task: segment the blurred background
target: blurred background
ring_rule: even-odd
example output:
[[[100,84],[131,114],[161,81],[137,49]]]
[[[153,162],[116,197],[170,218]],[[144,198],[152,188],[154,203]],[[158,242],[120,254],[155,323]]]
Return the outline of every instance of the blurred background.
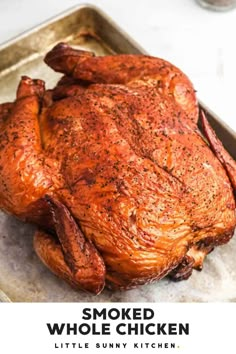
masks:
[[[198,5],[195,0],[90,0],[86,2],[98,6],[127,32],[147,51],[152,55],[167,59],[184,71],[190,78],[198,93],[198,97],[236,132],[236,92],[235,88],[236,74],[236,51],[234,37],[236,33],[236,9],[226,12],[216,12],[204,9]],[[71,7],[85,2],[77,0],[42,0],[38,1],[26,0],[0,0],[0,43],[4,42],[26,30],[46,20]]]

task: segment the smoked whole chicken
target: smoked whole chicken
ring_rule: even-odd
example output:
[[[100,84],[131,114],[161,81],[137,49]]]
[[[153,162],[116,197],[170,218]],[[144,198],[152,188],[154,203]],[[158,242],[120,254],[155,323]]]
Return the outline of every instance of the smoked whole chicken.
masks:
[[[120,55],[97,57],[91,53],[74,49],[61,42],[46,55],[45,62],[53,69],[64,74],[54,89],[46,90],[43,81],[22,77],[15,102],[0,104],[0,208],[27,222],[39,225],[34,237],[34,247],[41,260],[57,275],[76,288],[99,295],[105,286],[112,289],[128,289],[162,278],[167,275],[176,280],[187,279],[191,274],[193,268],[201,270],[205,256],[216,246],[226,243],[233,235],[236,224],[234,191],[236,187],[236,163],[228,154],[210,126],[203,112],[199,113],[195,92],[188,78],[177,68],[164,60],[144,55]],[[199,114],[204,134],[200,133],[197,125]]]

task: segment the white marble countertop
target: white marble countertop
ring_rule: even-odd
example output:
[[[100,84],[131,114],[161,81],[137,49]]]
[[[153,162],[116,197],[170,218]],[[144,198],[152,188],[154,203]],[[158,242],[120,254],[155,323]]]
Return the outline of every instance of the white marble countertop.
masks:
[[[234,87],[236,76],[236,50],[234,46],[234,33],[236,33],[236,10],[223,13],[208,11],[198,6],[194,0],[118,0],[90,0],[89,2],[99,7],[108,14],[151,54],[167,59],[182,69],[192,80],[200,98],[232,128],[236,131],[236,108],[235,103],[236,91]],[[70,7],[85,2],[78,0],[42,0],[38,1],[26,0],[0,0],[0,43],[9,39],[55,15]]]

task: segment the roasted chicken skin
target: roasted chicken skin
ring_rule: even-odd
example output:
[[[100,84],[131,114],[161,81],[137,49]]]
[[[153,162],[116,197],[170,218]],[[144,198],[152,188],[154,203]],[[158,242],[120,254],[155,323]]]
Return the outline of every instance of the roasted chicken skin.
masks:
[[[23,77],[19,85],[15,102],[0,105],[0,208],[25,221],[34,223],[40,226],[34,237],[35,250],[44,263],[57,275],[70,283],[73,287],[97,294],[106,286],[115,289],[128,289],[169,275],[175,280],[186,279],[191,275],[192,268],[201,269],[204,258],[215,246],[225,243],[232,237],[236,224],[234,190],[236,186],[236,164],[223,147],[210,126],[203,112],[200,112],[205,138],[198,130],[197,123],[199,115],[197,101],[193,87],[188,78],[176,67],[161,59],[140,55],[123,55],[96,57],[91,53],[76,50],[65,44],[59,44],[46,55],[45,62],[53,69],[65,75],[53,90],[45,90],[43,81]]]

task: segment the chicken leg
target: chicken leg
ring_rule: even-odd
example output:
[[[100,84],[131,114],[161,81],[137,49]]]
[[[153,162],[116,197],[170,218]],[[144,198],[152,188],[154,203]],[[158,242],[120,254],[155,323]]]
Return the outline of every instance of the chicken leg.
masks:
[[[56,71],[61,72],[69,76],[92,83],[111,84],[124,84],[132,86],[141,85],[150,85],[158,89],[158,91],[167,96],[173,96],[177,104],[187,113],[189,118],[195,123],[198,121],[198,106],[194,90],[192,85],[188,78],[177,68],[168,62],[161,59],[143,55],[131,55],[123,54],[114,56],[96,57],[91,53],[78,50],[72,48],[66,44],[60,43],[53,48],[45,57],[45,62]]]
[[[51,197],[47,196],[46,198],[50,206],[53,217],[56,232],[59,239],[60,243],[52,236],[42,231],[37,231],[34,240],[34,246],[37,253],[41,259],[54,273],[68,282],[73,286],[98,295],[103,290],[105,283],[105,266],[102,258],[92,243],[86,240],[74,219],[67,208],[63,204]]]
[[[236,163],[235,161],[224,148],[222,144],[216,135],[214,131],[210,125],[203,111],[201,109],[200,115],[204,133],[212,149],[216,156],[223,166],[227,172],[229,178],[231,182],[231,183],[235,193],[236,191]]]

